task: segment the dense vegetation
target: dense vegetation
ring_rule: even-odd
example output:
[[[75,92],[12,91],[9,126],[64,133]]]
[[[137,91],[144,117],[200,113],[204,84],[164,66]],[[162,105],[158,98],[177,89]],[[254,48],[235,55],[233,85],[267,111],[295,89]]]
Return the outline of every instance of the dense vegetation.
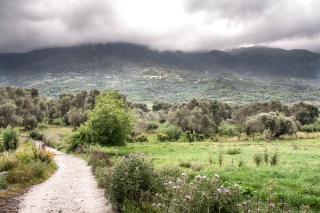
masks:
[[[289,156],[282,150],[265,145],[263,151],[258,143],[239,142],[244,140],[277,141],[285,137],[299,138],[302,131],[313,134],[319,130],[318,115],[318,108],[310,104],[302,102],[291,105],[285,105],[278,101],[258,102],[247,104],[232,104],[206,98],[199,99],[193,98],[186,102],[172,104],[156,100],[150,108],[146,104],[127,101],[125,96],[116,91],[101,91],[94,89],[89,92],[84,90],[75,94],[60,94],[58,98],[39,97],[36,89],[25,89],[6,87],[0,89],[4,95],[1,101],[0,122],[7,123],[1,142],[2,150],[15,149],[15,140],[11,140],[9,136],[15,137],[15,126],[24,125],[24,129],[31,130],[30,135],[60,149],[85,153],[91,156],[89,161],[95,168],[100,184],[106,188],[106,194],[113,205],[114,209],[129,212],[189,212],[193,210],[215,212],[219,210],[223,212],[257,212],[259,208],[263,211],[274,211],[295,210],[303,208],[317,210],[318,187],[313,187],[312,191],[294,192],[295,187],[305,187],[304,183],[313,183],[316,172],[312,169],[317,163],[308,164],[303,160],[303,167],[296,168],[309,179],[299,179],[294,188],[290,186],[291,178],[286,182],[281,182],[280,178],[287,179],[286,173],[296,177],[289,168],[294,164],[301,164],[302,162],[288,160]],[[52,132],[52,126],[62,127],[69,124],[73,129],[61,140],[62,129],[57,133]],[[270,178],[289,186],[274,188],[271,193],[265,188]],[[20,100],[24,103],[35,103],[29,106],[27,116],[19,114]],[[129,154],[136,150],[155,154],[155,166],[144,154]],[[249,184],[250,180],[244,176],[253,177],[254,171],[256,179],[265,172],[263,182]],[[223,144],[211,142],[219,142],[234,140],[238,142],[231,147],[222,148]],[[42,116],[37,116],[39,105],[40,101],[44,110]],[[299,140],[288,146],[298,151]],[[124,156],[117,160],[108,158],[107,152],[113,156]],[[97,145],[111,147],[92,151]],[[122,146],[129,142],[149,142],[149,146],[144,143],[131,143],[127,146]],[[13,122],[9,122],[5,115],[9,112]],[[303,200],[297,198],[304,193],[308,197]],[[30,125],[30,117],[34,117],[35,124]],[[163,163],[180,165],[177,167],[167,166]],[[5,107],[8,102],[15,111]],[[193,147],[194,141],[204,141]],[[245,146],[254,146],[253,149],[245,150]],[[167,141],[180,142],[171,144]],[[280,166],[278,162],[286,162]],[[317,156],[313,151],[311,156]],[[274,187],[271,182],[268,187]],[[164,161],[169,158],[174,160]],[[193,146],[190,151],[189,146]]]

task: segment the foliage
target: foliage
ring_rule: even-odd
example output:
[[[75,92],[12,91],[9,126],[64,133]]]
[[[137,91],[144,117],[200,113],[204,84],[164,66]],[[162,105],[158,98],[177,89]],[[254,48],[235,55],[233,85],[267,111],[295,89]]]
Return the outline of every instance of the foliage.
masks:
[[[268,113],[261,113],[257,115],[247,118],[246,124],[247,132],[251,133],[258,132],[262,133],[263,131],[267,129],[274,138],[284,134],[290,134],[290,135],[298,131],[298,127],[300,126],[300,122],[296,121],[294,117],[286,117],[282,114],[278,112],[272,112]]]
[[[148,142],[148,138],[144,135],[142,134],[140,134],[134,138],[134,141],[137,142]]]
[[[90,166],[91,165],[94,171],[97,167],[113,166],[112,165],[112,163],[109,158],[110,158],[108,154],[105,152],[98,149],[97,150],[93,150],[90,154],[89,161],[88,161]]]
[[[263,154],[259,152],[255,153],[254,153],[253,157],[254,163],[257,165],[255,166],[260,166],[260,165],[263,161]]]
[[[142,198],[151,194],[155,194],[159,189],[159,184],[157,181],[157,175],[153,169],[153,165],[148,157],[142,154],[138,153],[132,153],[127,157],[123,157],[119,158],[117,164],[113,167],[107,167],[97,172],[103,172],[103,176],[100,176],[101,180],[100,181],[105,187],[105,194],[111,203],[114,210],[121,210],[123,203],[126,199],[134,201],[137,203],[141,203],[141,198]]]
[[[276,149],[274,152],[270,157],[270,165],[272,166],[277,165],[279,161],[279,157],[280,157],[278,152]]]
[[[70,144],[70,150],[75,150],[77,147],[89,144],[92,142],[91,135],[91,131],[88,125],[82,124],[77,128],[77,130],[71,133],[67,139],[67,143]]]
[[[195,140],[195,136],[191,131],[187,130],[185,134],[186,134],[186,138],[188,142],[193,142]]]
[[[14,150],[18,147],[19,131],[18,129],[13,127],[9,125],[7,128],[2,130],[1,132],[3,143],[3,149],[6,150]]]
[[[159,123],[153,121],[149,121],[148,124],[148,128],[149,130],[153,130],[158,129],[159,125]]]
[[[39,132],[39,130],[32,130],[29,134],[31,138],[32,138],[36,140],[43,140],[44,134]]]
[[[158,131],[160,133],[162,133],[168,136],[168,139],[173,141],[178,140],[182,132],[180,128],[181,127],[179,127],[175,125],[170,124],[166,124],[162,126]]]
[[[236,125],[230,124],[225,121],[222,121],[219,127],[218,128],[218,132],[220,135],[235,136],[239,136],[240,134],[239,129]]]
[[[110,146],[115,146],[124,145],[125,141],[128,136],[132,131],[133,127],[133,117],[124,107],[124,103],[120,95],[117,91],[109,92],[105,91],[95,98],[95,108],[88,113],[88,122],[84,125],[88,126],[89,131],[90,129],[91,140],[86,143],[94,142],[101,145]]]
[[[226,154],[231,155],[241,154],[241,149],[234,147],[232,148],[230,148],[226,150]]]
[[[53,173],[57,169],[56,164],[52,160],[54,156],[52,152],[45,150],[37,150],[33,143],[29,142],[23,142],[16,151],[7,152],[1,153],[0,158],[0,171],[7,171],[6,175],[0,178],[5,178],[1,180],[3,184],[2,188],[8,186],[15,185],[15,190],[18,188],[27,186],[31,183],[35,183],[43,180],[48,177],[48,175]],[[18,185],[22,183],[22,187]],[[11,187],[7,187],[10,189]]]
[[[70,109],[67,114],[68,121],[70,124],[74,129],[84,123],[87,119],[86,115],[83,108],[81,108],[79,109],[74,107]]]
[[[168,141],[169,137],[165,134],[160,132],[158,133],[157,134],[157,140],[160,142]]]
[[[56,118],[52,120],[52,124],[58,126],[64,126],[65,124],[64,120],[61,118]]]

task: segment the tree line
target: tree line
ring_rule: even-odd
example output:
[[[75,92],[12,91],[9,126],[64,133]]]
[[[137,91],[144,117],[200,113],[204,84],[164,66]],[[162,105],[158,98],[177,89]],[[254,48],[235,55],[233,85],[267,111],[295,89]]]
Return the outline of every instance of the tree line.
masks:
[[[233,136],[237,136],[242,133],[249,135],[256,133],[260,133],[269,138],[276,138],[283,134],[293,134],[300,130],[312,131],[309,129],[316,129],[319,112],[318,108],[310,104],[303,102],[297,103],[290,105],[284,105],[280,101],[258,102],[243,104],[228,103],[206,98],[197,99],[193,97],[190,101],[175,104],[157,101],[154,101],[150,107],[144,103],[136,103],[128,101],[124,95],[118,93],[114,96],[124,104],[116,104],[111,107],[122,108],[133,115],[133,125],[132,129],[135,134],[157,130],[161,123],[166,123],[165,128],[170,129],[170,124],[172,128],[179,127],[181,131],[187,131],[193,134],[209,137],[215,134]],[[56,98],[41,97],[37,88],[17,88],[8,86],[0,88],[0,127],[5,129],[8,125],[15,126],[23,126],[28,130],[34,129],[41,123],[72,125],[75,129],[88,120],[88,116],[95,117],[92,113],[95,110],[97,97],[101,96],[101,91],[94,89],[90,91],[83,90],[75,94],[67,93],[62,93]],[[112,102],[114,100],[106,97],[100,108],[107,103]],[[102,96],[109,96],[105,94]]]

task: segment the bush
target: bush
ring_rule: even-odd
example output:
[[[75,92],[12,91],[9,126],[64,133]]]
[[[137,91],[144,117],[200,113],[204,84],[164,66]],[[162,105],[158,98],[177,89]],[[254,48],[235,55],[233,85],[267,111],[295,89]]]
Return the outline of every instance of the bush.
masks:
[[[3,189],[5,189],[6,188],[8,184],[6,178],[6,176],[5,175],[1,175],[0,173],[0,190]]]
[[[48,123],[46,122],[39,122],[41,123],[37,123],[37,128],[41,130],[49,128],[48,127]]]
[[[105,185],[105,194],[111,203],[114,210],[122,210],[124,201],[126,200],[134,201],[137,205],[141,204],[142,199],[146,196],[157,193],[159,184],[158,180],[157,175],[153,169],[153,165],[150,159],[143,154],[137,153],[132,153],[127,157],[119,158],[117,163],[114,167],[110,167],[98,170],[99,183]]]
[[[205,135],[203,134],[198,134],[196,137],[198,141],[204,141],[205,137]]]
[[[37,130],[32,130],[30,133],[30,137],[36,140],[43,140],[44,136],[45,135],[41,133]]]
[[[166,134],[162,133],[157,133],[157,140],[161,142],[167,141],[168,140],[168,136]]]
[[[191,169],[194,171],[200,171],[205,167],[205,163],[204,163],[200,161],[195,161],[191,163]]]
[[[99,167],[112,166],[112,162],[110,161],[109,156],[107,153],[100,150],[93,150],[90,155],[89,161],[89,165],[91,165],[94,171],[97,167]]]
[[[192,132],[188,130],[187,132],[186,130],[186,138],[188,142],[194,142],[195,138],[194,134],[190,133]]]
[[[166,134],[167,135],[169,140],[178,140],[182,132],[180,127],[179,127],[175,125],[169,124],[167,124],[163,126],[157,131],[160,133]]]
[[[149,130],[153,130],[158,129],[159,125],[159,124],[160,123],[156,122],[149,121],[148,124],[148,128]]]
[[[209,178],[205,176],[197,175],[194,179],[189,181],[187,175],[184,173],[182,173],[179,178],[174,181],[165,182],[165,190],[163,193],[159,193],[154,196],[154,203],[158,203],[153,207],[160,212],[219,212],[223,213],[230,212],[238,212],[236,204],[239,198],[239,191],[237,187],[229,188],[225,188],[219,180],[218,175],[214,178]]]
[[[279,160],[279,155],[277,150],[274,151],[276,152],[272,153],[274,154],[270,156],[270,164],[271,166],[276,165],[278,164]]]
[[[260,165],[263,160],[263,156],[265,156],[261,153],[255,153],[253,156],[254,161],[257,166],[261,166]]]
[[[241,149],[237,148],[233,147],[235,148],[231,148],[227,149],[226,154],[230,155],[241,154]]]
[[[148,139],[145,135],[141,134],[137,136],[134,138],[135,143],[136,142],[148,142]]]
[[[189,162],[180,162],[179,165],[181,167],[187,168],[191,168],[191,163]]]
[[[65,121],[61,118],[56,118],[52,120],[52,124],[58,126],[65,126],[66,125]]]
[[[19,132],[17,128],[14,128],[9,125],[7,128],[2,130],[3,145],[3,149],[6,150],[15,150],[18,146],[18,144]]]

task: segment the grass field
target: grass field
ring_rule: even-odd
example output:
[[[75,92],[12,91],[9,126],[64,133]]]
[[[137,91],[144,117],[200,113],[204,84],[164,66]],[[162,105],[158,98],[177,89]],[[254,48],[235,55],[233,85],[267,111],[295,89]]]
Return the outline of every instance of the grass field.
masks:
[[[260,141],[232,142],[195,142],[191,143],[183,142],[169,142],[159,143],[155,142],[145,143],[130,143],[126,147],[108,148],[103,148],[106,152],[115,157],[126,155],[137,151],[152,155],[154,164],[158,168],[171,164],[178,165],[192,178],[198,174],[205,175],[212,178],[217,173],[226,186],[231,186],[237,183],[241,186],[247,196],[271,201],[277,203],[285,202],[292,206],[299,207],[303,205],[308,206],[320,211],[320,139],[278,140],[271,143]],[[254,160],[253,156],[258,153],[263,157],[267,152],[269,161],[276,151],[278,155],[277,164],[272,166],[263,159],[261,165],[257,166]]]
[[[191,179],[199,174],[209,177],[213,177],[218,174],[226,187],[238,184],[242,187],[243,193],[250,199],[260,199],[266,202],[271,202],[280,205],[283,203],[300,210],[311,208],[313,212],[320,212],[320,138],[317,138],[318,134],[312,134],[306,135],[300,132],[298,136],[292,138],[305,138],[303,139],[281,139],[270,142],[260,141],[222,142],[184,142],[183,136],[176,142],[156,142],[155,135],[148,135],[149,143],[129,143],[123,147],[105,147],[99,148],[111,155],[111,160],[115,160],[119,156],[126,156],[134,152],[142,152],[148,155],[151,155],[156,168],[160,168],[165,166],[174,164],[179,166]],[[71,132],[71,129],[67,127],[60,127],[57,129],[52,127],[44,131],[45,135],[56,135],[57,138]],[[276,151],[277,155],[277,165],[270,165],[270,160]],[[257,166],[252,156],[259,155],[262,161],[259,167]],[[61,140],[57,139],[59,146],[65,146]],[[267,152],[268,158],[268,165],[264,159]],[[234,141],[238,141],[235,137]]]

